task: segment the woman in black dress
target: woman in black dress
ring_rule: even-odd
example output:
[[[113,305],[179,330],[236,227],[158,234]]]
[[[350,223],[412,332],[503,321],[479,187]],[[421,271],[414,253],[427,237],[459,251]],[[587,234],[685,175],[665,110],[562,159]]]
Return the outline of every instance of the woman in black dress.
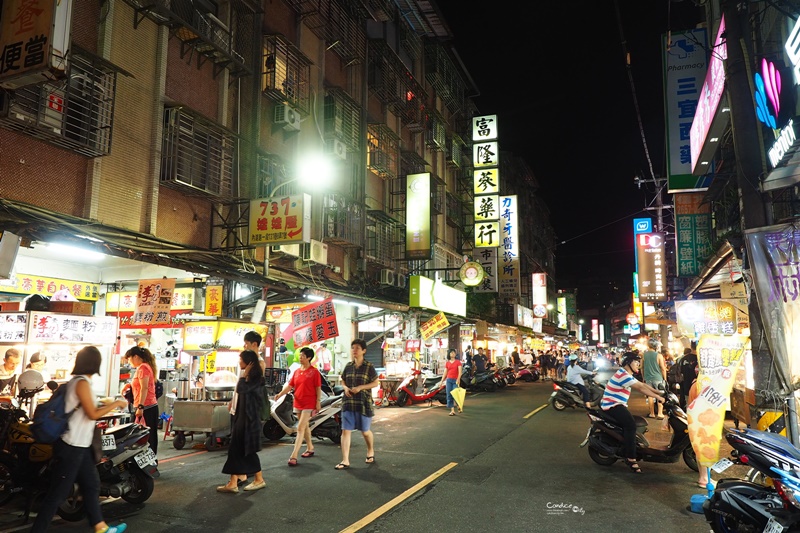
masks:
[[[240,479],[255,476],[254,481],[243,488],[246,492],[264,488],[265,484],[258,455],[261,448],[261,410],[264,399],[264,375],[256,353],[246,349],[240,355],[239,366],[243,371],[236,388],[237,397],[227,461],[221,472],[230,475],[230,481],[225,485],[217,487],[217,492],[230,493],[239,493],[238,484]]]

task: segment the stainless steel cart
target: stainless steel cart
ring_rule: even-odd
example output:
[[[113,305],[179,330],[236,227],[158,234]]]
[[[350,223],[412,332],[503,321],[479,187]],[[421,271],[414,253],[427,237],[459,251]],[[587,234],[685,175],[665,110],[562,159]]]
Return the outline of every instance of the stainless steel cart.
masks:
[[[203,433],[206,437],[204,443],[209,451],[215,450],[229,441],[231,432],[231,418],[228,408],[228,402],[214,401],[190,401],[176,400],[173,406],[173,414],[172,429],[175,433],[172,446],[176,449],[182,449],[185,444],[187,434]]]

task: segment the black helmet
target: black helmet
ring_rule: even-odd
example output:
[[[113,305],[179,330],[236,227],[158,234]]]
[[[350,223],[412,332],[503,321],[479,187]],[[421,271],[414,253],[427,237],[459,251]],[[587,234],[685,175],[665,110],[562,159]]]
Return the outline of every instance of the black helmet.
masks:
[[[625,367],[629,365],[634,361],[641,360],[641,356],[639,354],[632,352],[625,352],[620,363],[620,367]]]

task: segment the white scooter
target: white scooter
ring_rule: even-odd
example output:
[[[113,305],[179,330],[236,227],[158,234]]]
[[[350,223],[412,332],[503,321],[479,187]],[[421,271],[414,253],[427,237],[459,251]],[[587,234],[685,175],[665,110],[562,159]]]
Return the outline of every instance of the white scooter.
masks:
[[[309,425],[312,436],[321,438],[326,437],[338,445],[341,440],[341,410],[343,394],[325,397],[321,402],[321,410],[314,416],[310,418]],[[272,402],[270,407],[271,417],[265,421],[263,428],[263,434],[265,438],[275,441],[279,440],[285,435],[297,435],[298,420],[293,411],[293,395],[289,393]]]

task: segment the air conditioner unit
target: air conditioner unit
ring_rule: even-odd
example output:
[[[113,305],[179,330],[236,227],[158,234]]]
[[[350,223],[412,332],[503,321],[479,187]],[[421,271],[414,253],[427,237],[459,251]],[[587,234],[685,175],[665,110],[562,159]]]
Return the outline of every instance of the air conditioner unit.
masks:
[[[320,264],[327,265],[328,244],[318,241],[312,239],[311,242],[303,245],[302,254],[302,259]]]
[[[326,152],[339,159],[346,160],[347,158],[347,148],[345,144],[341,141],[337,139],[328,140],[325,144]]]
[[[380,284],[383,285],[390,285],[390,286],[394,285],[395,279],[395,274],[394,270],[388,269],[382,269],[380,272]]]
[[[283,125],[283,129],[287,131],[300,131],[300,116],[297,110],[286,104],[280,104],[275,106],[274,117],[274,121],[276,124]]]
[[[395,281],[395,285],[399,288],[403,289],[407,287],[407,277],[401,274],[396,276]]]
[[[281,245],[276,245],[271,248],[273,252],[278,252],[296,257],[300,257],[302,252],[301,248],[301,244],[285,244]]]

